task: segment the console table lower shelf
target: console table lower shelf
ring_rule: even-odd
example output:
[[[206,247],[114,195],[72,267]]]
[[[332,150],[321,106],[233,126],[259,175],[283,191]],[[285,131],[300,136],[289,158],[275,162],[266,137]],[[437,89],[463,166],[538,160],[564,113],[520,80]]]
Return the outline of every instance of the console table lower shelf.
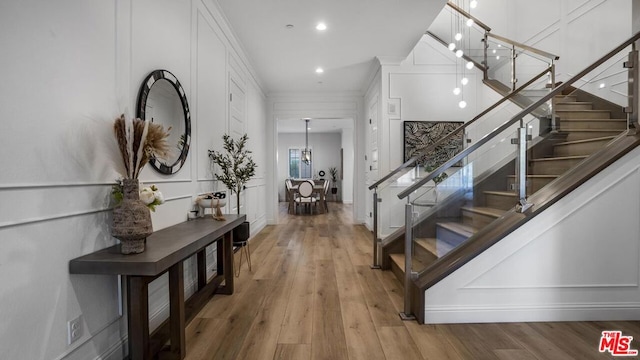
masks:
[[[79,274],[126,275],[129,358],[133,360],[145,360],[153,358],[161,352],[162,358],[184,359],[186,353],[185,326],[202,308],[214,293],[232,294],[234,290],[233,257],[233,230],[245,221],[247,215],[225,215],[226,221],[215,221],[210,218],[203,218],[178,224],[155,232],[147,238],[145,251],[141,254],[127,255],[120,254],[119,244],[72,260],[69,264],[70,274]],[[169,282],[170,316],[153,334],[149,333],[148,284],[166,272],[168,272]],[[183,261],[196,253],[198,290],[185,303]],[[207,281],[205,247],[215,242],[217,243],[217,275],[211,280]],[[170,349],[165,349],[166,341],[170,341]]]

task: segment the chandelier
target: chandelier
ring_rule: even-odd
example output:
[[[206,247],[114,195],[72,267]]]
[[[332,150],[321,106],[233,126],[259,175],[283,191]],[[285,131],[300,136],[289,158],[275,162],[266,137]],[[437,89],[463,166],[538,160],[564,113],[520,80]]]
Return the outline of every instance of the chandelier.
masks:
[[[302,161],[306,164],[308,165],[311,161],[311,151],[308,146],[308,127],[310,119],[304,119],[305,121],[305,148],[302,152]]]

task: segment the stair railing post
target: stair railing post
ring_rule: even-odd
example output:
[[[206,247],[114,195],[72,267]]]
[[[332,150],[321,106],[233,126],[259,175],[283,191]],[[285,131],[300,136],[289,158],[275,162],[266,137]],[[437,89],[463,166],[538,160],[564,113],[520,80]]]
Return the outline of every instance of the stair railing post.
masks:
[[[377,188],[376,186],[373,193],[373,261],[371,267],[373,269],[379,269],[381,268],[379,260],[379,256],[378,251],[380,241],[379,237],[378,228],[378,202],[382,199],[378,199]]]
[[[489,79],[488,74],[489,67],[488,62],[488,46],[489,48],[488,40],[488,36],[489,32],[485,30],[484,35],[483,57],[484,73],[483,71],[484,80],[488,80]]]
[[[521,213],[523,213],[533,205],[527,202],[526,189],[527,181],[526,183],[527,175],[527,141],[528,139],[527,128],[522,118],[520,120],[520,127],[518,130],[518,137],[517,141],[518,145],[516,169],[516,175],[518,183],[518,203],[516,206],[516,210]]]
[[[415,316],[412,314],[411,305],[411,284],[413,275],[412,270],[412,255],[413,233],[413,205],[407,196],[407,203],[405,206],[405,260],[404,295],[404,311],[399,314],[402,320],[415,320]]]
[[[624,62],[624,67],[628,69],[628,106],[624,109],[628,116],[628,125],[629,129],[634,129],[636,134],[640,131],[639,116],[638,118],[639,108],[640,80],[639,77],[640,71],[638,51],[636,43],[634,42],[631,51],[628,56],[628,61]]]
[[[553,98],[549,100],[549,105],[548,107],[550,112],[551,122],[551,131],[553,132],[557,132],[557,121],[554,109]],[[553,59],[551,60],[550,71],[550,91],[554,90],[556,86],[555,71],[555,64]]]
[[[516,61],[517,55],[515,47],[515,45],[512,45],[511,50],[511,73],[512,91],[515,91],[517,87],[516,86],[517,81],[516,72]]]

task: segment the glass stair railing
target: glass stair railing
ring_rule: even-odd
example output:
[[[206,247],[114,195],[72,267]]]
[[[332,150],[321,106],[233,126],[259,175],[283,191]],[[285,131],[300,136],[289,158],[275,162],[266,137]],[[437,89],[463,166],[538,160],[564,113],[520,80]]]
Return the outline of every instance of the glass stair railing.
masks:
[[[528,81],[545,69],[551,67],[552,71],[547,79],[539,84],[540,91],[546,89],[548,84],[555,84],[554,61],[558,60],[558,56],[509,39],[492,33],[489,27],[450,1],[443,10],[436,18],[429,28],[428,34],[467,62],[472,62],[474,66],[483,72],[485,81],[493,81],[496,89],[505,95]],[[460,63],[463,72],[472,70]]]
[[[566,174],[570,173],[613,141],[623,138],[631,126],[638,130],[637,88],[638,74],[638,53],[634,46],[640,37],[639,33],[573,77],[538,99],[516,115],[486,113],[495,120],[478,122],[482,124],[499,122],[493,130],[465,147],[439,167],[397,194],[404,203],[405,209],[404,255],[393,256],[405,273],[405,309],[401,316],[410,317],[412,312],[410,290],[412,280],[429,273],[430,267],[476,237],[489,233],[507,212],[527,213],[534,204],[529,202],[530,196],[551,187]],[[552,122],[534,115],[545,112],[548,108],[552,109]],[[518,89],[519,94],[532,89]]]
[[[432,169],[442,164],[425,164],[421,161],[426,157],[432,156],[435,152],[453,148],[461,150],[474,143],[472,139],[480,138],[498,126],[513,113],[512,109],[505,108],[504,104],[514,97],[528,90],[533,90],[533,86],[538,80],[546,77],[551,69],[549,68],[539,74],[509,95],[502,98],[490,106],[475,117],[425,149],[419,156],[412,158],[370,186],[369,190],[373,190],[373,268],[379,268],[382,261],[380,247],[404,235],[405,216],[404,211],[404,202],[398,199],[398,195],[414,185],[428,175]],[[446,194],[441,194],[443,186],[439,186],[438,192],[435,191],[435,184],[432,182],[422,185],[423,190],[433,195],[421,197],[420,206],[426,209],[435,205],[441,200],[446,198]],[[543,119],[543,126],[549,127],[549,121]],[[540,126],[536,121],[536,129]]]

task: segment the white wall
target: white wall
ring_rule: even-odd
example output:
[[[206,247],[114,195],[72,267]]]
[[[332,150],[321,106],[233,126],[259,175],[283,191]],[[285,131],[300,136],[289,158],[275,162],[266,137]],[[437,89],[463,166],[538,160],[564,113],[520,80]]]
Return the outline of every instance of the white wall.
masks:
[[[353,186],[354,172],[350,170],[354,169],[354,139],[353,137],[354,133],[353,129],[349,128],[347,129],[343,129],[341,136],[341,147],[343,151],[342,170],[340,168],[340,163],[337,167],[338,171],[338,181],[339,187],[338,192],[343,203],[353,203]]]
[[[312,170],[313,178],[319,178],[318,172],[324,169],[325,173],[324,179],[331,179],[330,175],[328,171],[328,167],[335,167],[339,169],[340,163],[341,134],[337,132],[333,133],[309,133],[308,137],[309,141],[308,143],[309,147],[312,151]],[[285,190],[285,180],[289,177],[288,170],[288,152],[289,148],[305,148],[305,133],[280,133],[278,136],[278,194],[279,201],[286,201]]]
[[[373,191],[367,188],[372,185],[380,178],[379,164],[378,157],[381,134],[378,130],[383,121],[382,118],[380,101],[382,90],[382,69],[378,58],[376,64],[376,71],[372,78],[365,94],[365,121],[360,125],[364,140],[365,174],[365,188],[360,191],[365,191],[365,224],[369,230],[373,230]]]
[[[213,2],[209,0],[119,0],[91,2],[75,0],[48,1],[28,0],[24,1],[3,1],[0,5],[0,43],[3,49],[0,66],[4,70],[0,90],[0,116],[3,126],[0,136],[2,150],[0,180],[0,238],[4,243],[0,258],[0,319],[0,354],[9,359],[121,359],[126,345],[126,320],[119,315],[119,292],[117,276],[68,275],[69,259],[115,244],[116,240],[110,236],[110,189],[118,175],[113,169],[114,153],[111,125],[120,112],[132,117],[140,83],[150,71],[160,68],[170,70],[178,77],[186,92],[192,114],[192,137],[191,150],[184,167],[174,176],[161,175],[149,167],[142,171],[141,182],[158,184],[167,200],[152,216],[154,229],[158,230],[184,221],[196,195],[217,189],[207,155],[207,149],[220,148],[222,134],[229,129],[228,94],[230,77],[237,78],[247,96],[242,106],[246,109],[242,126],[248,133],[259,172],[247,192],[245,208],[255,234],[265,223],[265,139],[265,97],[249,65]],[[155,326],[168,315],[165,277],[150,286],[151,327]],[[69,347],[66,337],[67,321],[83,315],[84,336]],[[187,295],[192,292],[195,274],[191,260],[185,266]]]

